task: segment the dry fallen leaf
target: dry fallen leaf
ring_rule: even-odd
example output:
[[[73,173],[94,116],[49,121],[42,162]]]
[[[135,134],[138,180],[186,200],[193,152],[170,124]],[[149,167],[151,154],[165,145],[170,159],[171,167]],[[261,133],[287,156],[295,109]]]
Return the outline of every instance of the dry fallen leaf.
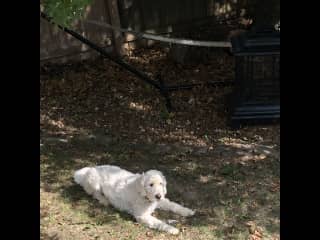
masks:
[[[258,237],[262,238],[262,233],[257,230],[255,230],[253,235],[257,236]]]
[[[262,239],[254,235],[250,235],[250,236],[249,240],[260,240]]]
[[[246,226],[249,227],[249,231],[252,235],[254,233],[256,229],[256,224],[252,221],[250,221],[246,223]]]
[[[146,234],[147,237],[152,237],[152,232],[151,231],[147,231]]]

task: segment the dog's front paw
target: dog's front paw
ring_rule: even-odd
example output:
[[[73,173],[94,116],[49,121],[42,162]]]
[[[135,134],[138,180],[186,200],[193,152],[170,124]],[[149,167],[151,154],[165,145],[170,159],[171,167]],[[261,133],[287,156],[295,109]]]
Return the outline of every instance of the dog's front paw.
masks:
[[[172,227],[168,229],[168,233],[175,235],[179,234],[179,229]]]
[[[186,208],[182,213],[181,215],[185,217],[192,216],[195,214],[195,211],[194,211],[190,209]]]

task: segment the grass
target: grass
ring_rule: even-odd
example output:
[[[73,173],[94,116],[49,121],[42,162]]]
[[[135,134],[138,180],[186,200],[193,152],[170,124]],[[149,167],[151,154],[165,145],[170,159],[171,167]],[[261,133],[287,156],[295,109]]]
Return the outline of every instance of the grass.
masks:
[[[139,162],[132,160],[132,149],[129,144],[122,143],[114,144],[107,151],[103,146],[95,145],[92,140],[82,141],[75,138],[68,144],[59,142],[42,146],[41,154],[41,231],[44,239],[166,239],[249,239],[250,232],[247,223],[251,221],[261,228],[263,239],[273,239],[279,235],[279,191],[272,188],[279,178],[279,162],[271,157],[259,162],[254,162],[243,165],[239,163],[228,163],[218,160],[215,152],[204,156],[184,155],[173,149],[171,155],[167,153],[164,163],[158,162],[164,157],[153,153],[154,146],[143,146],[143,150],[137,147],[135,156],[141,156],[140,152],[144,151],[144,157],[139,158]],[[168,197],[187,206],[197,210],[197,215],[188,219],[177,216],[171,213],[161,212],[155,213],[162,219],[178,219],[178,227],[182,230],[179,236],[172,236],[148,229],[136,223],[133,218],[125,213],[121,213],[111,207],[103,207],[97,201],[86,195],[80,187],[74,184],[72,177],[74,171],[82,166],[112,163],[130,170],[140,172],[157,166],[166,176],[168,180]]]

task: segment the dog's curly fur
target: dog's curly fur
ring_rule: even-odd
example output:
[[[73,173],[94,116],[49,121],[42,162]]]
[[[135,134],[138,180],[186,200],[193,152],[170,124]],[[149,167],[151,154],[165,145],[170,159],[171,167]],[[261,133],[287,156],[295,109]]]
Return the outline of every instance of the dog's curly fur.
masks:
[[[87,193],[91,195],[104,205],[110,204],[121,211],[125,211],[134,216],[137,221],[151,228],[157,229],[161,231],[165,231],[172,234],[178,234],[179,230],[154,217],[151,215],[156,208],[174,212],[183,216],[192,216],[195,212],[192,210],[184,207],[165,198],[167,192],[166,185],[166,179],[160,171],[154,170],[150,170],[142,174],[134,174],[116,166],[106,165],[93,167],[85,167],[75,172],[74,177],[75,182],[81,185]]]

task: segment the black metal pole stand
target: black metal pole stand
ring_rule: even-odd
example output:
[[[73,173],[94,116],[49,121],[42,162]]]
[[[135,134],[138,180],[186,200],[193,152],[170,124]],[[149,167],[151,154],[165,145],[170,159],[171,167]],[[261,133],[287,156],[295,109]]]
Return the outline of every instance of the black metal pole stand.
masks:
[[[160,91],[161,95],[165,98],[166,102],[166,107],[168,112],[170,113],[172,111],[172,107],[171,100],[169,94],[168,88],[166,87],[162,78],[162,75],[160,74],[158,74],[157,78],[159,82],[160,86]]]

